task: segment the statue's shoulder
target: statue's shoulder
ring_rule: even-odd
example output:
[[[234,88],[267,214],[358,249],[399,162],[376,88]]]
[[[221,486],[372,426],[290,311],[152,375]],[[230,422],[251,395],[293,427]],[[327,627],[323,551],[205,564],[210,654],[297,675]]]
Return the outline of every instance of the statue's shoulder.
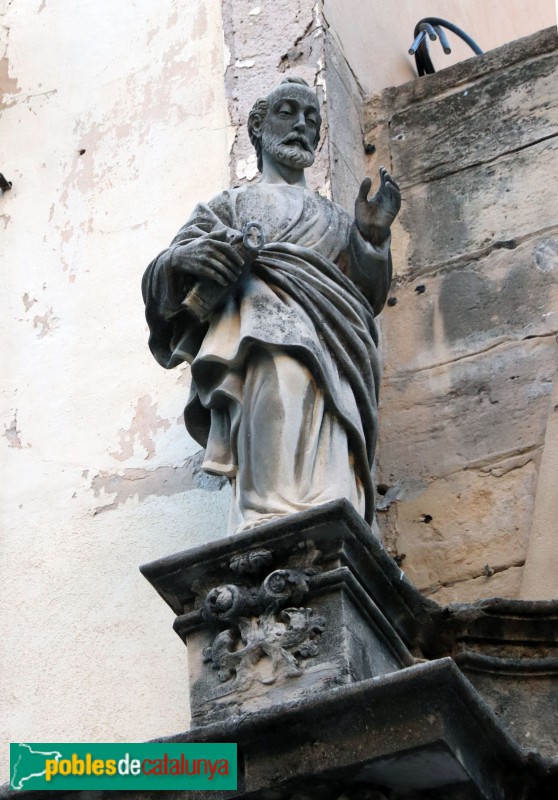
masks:
[[[305,190],[306,194],[312,201],[316,205],[333,218],[338,220],[341,225],[350,226],[353,221],[353,216],[349,213],[341,206],[318,191]]]
[[[250,193],[257,187],[251,186],[241,186],[235,186],[225,190],[214,196],[207,204],[211,209],[215,211],[219,209],[231,208],[235,208],[240,198],[242,198],[247,192]]]
[[[235,186],[220,193],[210,200],[208,204],[210,210],[229,225],[235,227],[237,222],[247,214],[249,216],[259,209],[263,200],[263,196],[270,191],[263,184],[259,184]]]
[[[257,189],[261,184],[256,184],[254,185],[237,185],[224,190],[218,194],[214,196],[210,202],[211,203],[222,200],[234,200],[247,192],[251,192]]]
[[[234,189],[227,189],[220,192],[211,198],[207,203],[210,208],[214,208],[219,206],[226,205],[230,204]]]

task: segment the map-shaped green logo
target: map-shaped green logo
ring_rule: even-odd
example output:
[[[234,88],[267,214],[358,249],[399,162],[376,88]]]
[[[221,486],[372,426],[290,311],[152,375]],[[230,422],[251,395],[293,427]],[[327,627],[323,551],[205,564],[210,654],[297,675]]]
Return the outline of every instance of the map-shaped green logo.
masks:
[[[140,790],[237,789],[237,746],[233,743],[75,743],[61,742],[36,743],[11,743],[10,745],[10,786],[14,791],[51,791],[51,797],[58,797],[60,792],[80,790]]]
[[[35,749],[36,746],[24,743],[10,744],[11,780],[11,789],[18,790],[33,788],[28,782],[35,778],[44,778],[46,771],[46,759],[53,759],[57,761],[63,756],[59,751],[47,751]]]

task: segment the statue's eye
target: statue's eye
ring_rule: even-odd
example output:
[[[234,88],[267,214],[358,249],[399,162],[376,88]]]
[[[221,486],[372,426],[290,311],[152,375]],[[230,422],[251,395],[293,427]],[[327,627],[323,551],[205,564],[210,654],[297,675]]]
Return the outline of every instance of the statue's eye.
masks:
[[[292,116],[293,111],[291,106],[288,104],[282,104],[277,111],[277,115],[284,117]]]
[[[317,118],[312,115],[310,115],[306,117],[306,123],[315,127],[317,126]]]

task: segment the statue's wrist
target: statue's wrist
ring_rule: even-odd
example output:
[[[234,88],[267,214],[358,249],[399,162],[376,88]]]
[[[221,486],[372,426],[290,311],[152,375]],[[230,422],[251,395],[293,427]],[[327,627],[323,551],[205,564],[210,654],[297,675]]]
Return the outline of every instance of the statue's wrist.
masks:
[[[357,228],[365,241],[376,247],[382,247],[390,238],[390,227],[369,225],[367,226],[359,226],[357,221]]]

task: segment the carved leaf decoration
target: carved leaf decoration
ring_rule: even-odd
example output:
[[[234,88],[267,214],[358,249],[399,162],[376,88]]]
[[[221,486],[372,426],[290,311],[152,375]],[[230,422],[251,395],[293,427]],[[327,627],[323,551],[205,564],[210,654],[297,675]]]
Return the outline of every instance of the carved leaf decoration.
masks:
[[[230,569],[236,574],[256,575],[271,565],[273,558],[272,553],[267,550],[264,549],[244,554],[240,554],[232,558],[230,562]]]
[[[260,589],[260,596],[265,607],[272,607],[278,609],[288,605],[301,603],[309,590],[307,576],[301,570],[274,570],[263,582]]]
[[[307,574],[314,574],[319,571],[317,565],[323,560],[323,553],[316,546],[312,539],[308,539],[299,542],[293,550],[288,562],[288,566],[294,569],[301,569],[307,572]]]
[[[222,682],[234,679],[236,691],[245,689],[256,679],[265,684],[273,684],[279,676],[292,677],[302,675],[302,669],[298,660],[314,657],[318,654],[318,638],[325,628],[323,617],[314,617],[312,609],[299,606],[309,592],[307,570],[279,569],[270,573],[258,588],[230,583],[214,587],[207,593],[203,605],[204,618],[209,625],[227,628],[216,635],[212,645],[204,650],[204,661],[212,663]],[[260,568],[264,561],[268,566],[272,555],[267,551],[256,551],[233,559],[237,571]],[[254,670],[254,666],[266,656],[271,662],[264,672]]]
[[[263,637],[263,633],[261,629],[261,624],[259,619],[254,617],[255,618],[240,618],[238,621],[238,626],[241,638],[245,645],[256,645]]]

